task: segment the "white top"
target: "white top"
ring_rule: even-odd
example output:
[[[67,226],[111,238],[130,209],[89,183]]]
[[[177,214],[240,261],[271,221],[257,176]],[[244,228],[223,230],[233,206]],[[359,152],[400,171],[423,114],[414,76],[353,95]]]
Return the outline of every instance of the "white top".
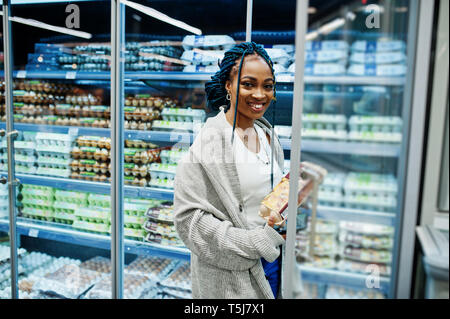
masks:
[[[261,203],[265,196],[270,193],[272,189],[271,180],[271,148],[263,129],[256,125],[255,126],[260,143],[260,150],[258,154],[249,150],[244,144],[236,131],[234,138],[234,155],[236,166],[241,188],[241,192],[244,206],[244,211],[246,215],[248,224],[251,229],[265,225],[265,220],[259,216],[259,211]],[[275,186],[281,181],[283,174],[277,163],[274,163],[274,174],[273,185]]]

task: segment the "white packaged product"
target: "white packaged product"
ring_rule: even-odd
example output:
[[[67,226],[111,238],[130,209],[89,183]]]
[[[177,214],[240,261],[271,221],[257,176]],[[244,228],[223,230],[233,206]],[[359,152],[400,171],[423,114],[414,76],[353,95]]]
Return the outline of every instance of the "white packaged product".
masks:
[[[382,52],[403,51],[406,49],[406,45],[404,41],[398,40],[394,40],[388,41],[390,40],[368,41],[362,40],[353,42],[351,47],[352,51],[369,52]]]
[[[376,249],[392,249],[393,245],[393,238],[390,236],[377,236],[361,234],[357,234],[350,232],[344,230],[340,232],[339,236],[339,240],[342,244],[358,247]]]
[[[347,51],[343,50],[321,50],[319,51],[306,51],[305,54],[305,62],[310,63],[338,63],[340,62],[345,64],[347,60],[348,56],[348,55]]]
[[[347,176],[344,185],[344,190],[346,195],[364,195],[376,197],[383,197],[396,196],[398,189],[397,180],[393,175],[383,174],[364,173],[360,173],[350,172]]]
[[[338,63],[319,63],[311,64],[307,63],[305,66],[305,75],[320,75],[324,76],[329,75],[343,75],[347,72],[346,71],[345,65]],[[288,71],[289,72],[294,73],[295,71],[295,63],[294,63],[289,66]]]
[[[332,50],[343,50],[345,51],[349,49],[349,45],[346,41],[336,40],[326,40],[322,41],[307,41],[306,44],[306,50],[309,51]]]
[[[396,116],[362,116],[354,115],[349,118],[348,124],[349,124],[350,131],[356,131],[365,132],[369,131],[374,132],[378,132],[391,133],[389,132],[398,133],[402,133],[403,121],[400,117]]]
[[[390,277],[391,273],[391,266],[384,264],[370,263],[366,263],[352,260],[342,259],[337,263],[337,269],[341,271],[358,273],[367,274],[372,274],[376,271],[378,273],[382,276]]]
[[[205,66],[210,65],[217,65],[218,61],[223,59],[225,51],[216,51],[196,50],[188,50],[183,52],[182,56],[180,58],[181,60],[186,61],[192,64],[193,65],[201,65]]]
[[[343,246],[342,249],[341,256],[345,258],[362,262],[372,263],[383,263],[387,264],[391,263],[392,259],[392,252],[387,250],[382,250],[362,248],[349,246]]]
[[[302,115],[302,122],[303,128],[308,129],[326,130],[335,131],[342,131],[346,130],[347,118],[343,115],[321,114],[307,113]]]
[[[348,287],[329,285],[326,290],[325,299],[385,299],[384,295],[378,291],[373,289],[353,289]]]
[[[390,64],[405,63],[406,59],[405,53],[401,52],[391,52],[371,53],[357,52],[353,52],[350,57],[350,63],[369,64]]]
[[[283,67],[287,67],[290,64],[291,58],[285,51],[281,49],[267,48],[266,51],[273,63],[279,64],[283,66]]]
[[[373,64],[351,64],[348,69],[347,73],[351,75],[360,76],[403,76],[407,73],[407,68],[405,64],[383,64],[379,65]]]
[[[274,73],[276,74],[281,73],[285,73],[287,72],[287,68],[283,65],[279,63],[274,63],[273,65]]]
[[[206,112],[202,109],[180,108],[164,108],[161,113],[161,115],[164,121],[169,121],[190,122],[204,122],[206,117]]]
[[[209,65],[205,66],[201,65],[188,65],[183,68],[183,72],[196,73],[215,73],[220,70],[219,66],[217,65]]]
[[[280,44],[282,45],[273,45],[272,48],[275,49],[280,49],[285,51],[288,55],[293,56],[295,53],[295,45],[285,44],[287,45]]]
[[[393,236],[394,232],[394,228],[390,226],[374,224],[366,223],[355,222],[345,221],[341,221],[339,225],[340,229],[355,233],[362,234],[372,235],[377,236]]]
[[[225,35],[188,35],[183,38],[182,45],[185,50],[191,50],[194,48],[201,48],[209,50],[224,50],[226,51],[232,47],[236,42],[232,37]]]

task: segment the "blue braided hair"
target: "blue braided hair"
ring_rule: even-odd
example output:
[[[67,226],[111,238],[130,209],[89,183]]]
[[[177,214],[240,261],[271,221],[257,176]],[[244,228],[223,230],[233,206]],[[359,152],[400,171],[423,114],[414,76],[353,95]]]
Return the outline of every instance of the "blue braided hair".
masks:
[[[213,110],[218,110],[220,106],[226,106],[225,112],[229,110],[230,103],[226,98],[227,92],[225,88],[226,81],[230,79],[230,74],[232,69],[235,65],[237,60],[241,59],[239,67],[238,79],[237,98],[239,94],[239,87],[240,73],[245,55],[257,54],[265,60],[271,69],[275,81],[275,76],[273,67],[273,63],[263,46],[255,43],[256,42],[244,42],[234,46],[229,50],[225,52],[224,57],[218,64],[220,69],[212,76],[210,81],[205,84],[205,89],[207,97],[207,107]],[[274,99],[276,96],[276,92],[274,87]]]

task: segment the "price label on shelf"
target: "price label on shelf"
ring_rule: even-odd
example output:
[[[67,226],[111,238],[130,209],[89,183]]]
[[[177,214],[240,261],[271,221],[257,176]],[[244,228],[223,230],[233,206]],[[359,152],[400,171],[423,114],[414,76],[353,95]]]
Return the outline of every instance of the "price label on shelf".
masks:
[[[72,80],[76,78],[76,71],[68,71],[70,72],[66,72],[65,78],[68,79]]]
[[[15,77],[20,78],[26,78],[27,72],[26,70],[21,70],[17,72],[17,76]]]
[[[32,237],[37,238],[39,234],[39,230],[37,229],[30,229],[28,235],[30,237]]]

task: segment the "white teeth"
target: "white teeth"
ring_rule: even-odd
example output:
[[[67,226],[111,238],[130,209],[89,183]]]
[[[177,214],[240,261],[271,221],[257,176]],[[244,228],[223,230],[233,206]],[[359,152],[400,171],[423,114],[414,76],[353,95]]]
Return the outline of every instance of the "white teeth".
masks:
[[[261,104],[250,104],[251,106],[257,109],[260,109],[264,106]]]

